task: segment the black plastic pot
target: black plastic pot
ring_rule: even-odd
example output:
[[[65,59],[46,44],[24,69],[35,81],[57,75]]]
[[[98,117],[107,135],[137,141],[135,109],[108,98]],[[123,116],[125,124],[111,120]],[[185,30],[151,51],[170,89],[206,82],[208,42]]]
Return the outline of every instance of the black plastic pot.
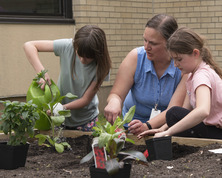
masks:
[[[120,169],[118,173],[114,175],[110,176],[112,175],[109,175],[107,171],[106,170],[106,169],[95,168],[94,164],[93,166],[90,166],[90,174],[91,178],[130,178],[131,164],[124,164],[124,168]]]
[[[0,169],[4,169],[9,170],[16,169],[19,167],[24,167],[26,162],[27,154],[29,147],[29,143],[25,144],[27,145],[23,145],[15,146],[7,145],[7,142],[0,142]]]
[[[154,138],[146,140],[146,144],[149,156],[148,155],[148,159],[149,161],[154,160],[171,160],[172,158],[172,149],[171,136],[166,136],[168,137],[164,137]]]

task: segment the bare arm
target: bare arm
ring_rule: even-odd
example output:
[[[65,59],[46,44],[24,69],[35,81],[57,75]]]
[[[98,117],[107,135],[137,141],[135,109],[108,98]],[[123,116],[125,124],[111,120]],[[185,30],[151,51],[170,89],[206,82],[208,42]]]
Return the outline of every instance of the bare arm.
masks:
[[[37,73],[44,69],[44,67],[41,62],[39,58],[38,52],[52,52],[54,51],[53,46],[53,41],[43,40],[41,41],[34,41],[26,42],[24,45],[24,50],[27,57],[30,63],[33,67]],[[89,104],[95,95],[97,91],[95,88],[96,82],[92,82],[89,87],[86,91],[82,97],[72,102],[68,103],[64,105],[67,109],[78,109],[83,107]],[[49,80],[49,78],[48,74],[46,74],[48,78]]]
[[[127,94],[132,86],[134,82],[134,75],[136,70],[137,62],[137,50],[135,49],[133,49],[126,57],[121,64],[117,74],[116,79],[114,83],[113,87],[107,99],[107,103],[108,103],[104,110],[104,114],[107,120],[111,123],[113,123],[114,120],[115,122],[116,117],[120,115],[123,102]]]
[[[33,67],[35,69],[36,73],[38,73],[45,69],[41,62],[39,58],[38,52],[53,52],[53,41],[49,41],[43,40],[41,41],[32,41],[26,42],[23,46],[26,56],[30,63]],[[48,74],[45,75],[46,80],[51,84],[50,78]],[[44,89],[44,85],[45,87],[44,83],[41,88]]]
[[[174,93],[166,110],[165,110],[153,118],[154,119],[149,120],[149,122],[153,129],[158,128],[165,124],[166,122],[166,112],[173,106],[182,106],[184,102],[184,100],[186,93],[186,88],[185,83],[187,79],[187,75],[184,75],[181,80],[176,89]],[[128,125],[130,126],[129,130],[134,134],[137,135],[147,130],[146,135],[153,134],[153,131],[151,130],[149,131],[147,125],[138,120],[134,120]],[[161,129],[158,131],[162,131],[162,129]],[[156,129],[155,133],[157,131]]]
[[[167,135],[174,135],[178,133],[186,130],[191,128],[195,126],[201,122],[208,116],[210,112],[211,100],[211,93],[210,89],[206,86],[204,85],[200,85],[196,90],[196,108],[194,109],[187,115],[181,120],[177,123],[168,129],[167,131],[156,134],[155,137],[159,137]]]
[[[97,82],[93,81],[88,88],[82,97],[71,102],[64,105],[64,107],[71,110],[73,109],[77,109],[82,108],[86,106],[90,103],[97,92],[97,90],[95,90],[96,83]]]
[[[187,93],[184,101],[183,108],[185,108],[189,110],[192,110],[192,106],[190,105],[189,96]]]
[[[167,110],[174,106],[183,106],[184,100],[185,100],[186,92],[186,88],[185,84],[187,79],[187,75],[183,75],[181,80],[176,89],[174,93],[166,110],[164,111],[160,114],[156,116],[156,117],[149,121],[153,128],[158,128],[164,124],[165,124],[166,120],[166,118],[165,118]]]

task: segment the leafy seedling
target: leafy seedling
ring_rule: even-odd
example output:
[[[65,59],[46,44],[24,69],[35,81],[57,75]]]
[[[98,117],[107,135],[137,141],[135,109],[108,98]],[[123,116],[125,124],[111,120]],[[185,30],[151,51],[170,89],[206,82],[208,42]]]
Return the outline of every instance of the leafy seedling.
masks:
[[[53,94],[51,86],[47,80],[45,79],[45,75],[47,71],[48,70],[43,70],[39,73],[38,73],[34,80],[34,81],[38,83],[41,79],[43,79],[48,87],[49,87],[50,95],[47,96],[51,96],[50,101],[51,102],[47,102],[47,101],[42,103],[42,109],[41,113],[49,120],[51,127],[51,135],[42,134],[38,134],[34,137],[39,139],[38,140],[39,145],[44,145],[48,147],[52,147],[51,146],[55,147],[55,148],[58,153],[62,153],[63,152],[65,148],[70,148],[70,145],[66,142],[62,142],[60,138],[61,138],[62,128],[60,127],[63,122],[65,121],[65,117],[70,117],[71,115],[70,110],[64,110],[58,111],[58,114],[54,115],[54,110],[58,104],[60,104],[62,100],[66,97],[70,99],[75,99],[78,97],[77,96],[70,93],[68,93],[64,96],[60,96],[60,94],[58,91],[55,96]],[[56,135],[55,129],[59,127],[59,130]],[[41,83],[40,85],[37,87],[41,87]],[[50,115],[46,114],[50,112]],[[45,142],[47,141],[48,143]]]

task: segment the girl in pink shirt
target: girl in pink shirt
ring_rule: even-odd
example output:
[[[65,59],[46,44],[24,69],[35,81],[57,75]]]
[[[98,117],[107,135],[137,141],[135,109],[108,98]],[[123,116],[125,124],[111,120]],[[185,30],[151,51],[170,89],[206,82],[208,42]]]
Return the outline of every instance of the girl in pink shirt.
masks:
[[[199,35],[190,29],[184,27],[177,29],[167,42],[167,49],[169,50],[170,54],[174,60],[175,66],[179,68],[183,74],[189,74],[186,84],[187,94],[183,107],[173,107],[169,109],[166,115],[166,124],[159,129],[155,129],[141,133],[138,138],[148,134],[155,134],[155,137],[160,137],[168,135],[183,136],[188,137],[209,138],[222,139],[222,71],[213,59],[210,50],[205,45],[204,39]]]

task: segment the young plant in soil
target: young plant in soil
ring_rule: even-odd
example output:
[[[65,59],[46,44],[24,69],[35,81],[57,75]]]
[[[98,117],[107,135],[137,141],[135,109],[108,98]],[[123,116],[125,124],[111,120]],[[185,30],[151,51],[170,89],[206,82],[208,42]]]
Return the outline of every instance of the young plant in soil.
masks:
[[[3,114],[1,115],[0,124],[1,122],[0,128],[4,133],[4,134],[8,135],[9,133],[9,139],[6,145],[10,145],[15,146],[23,144],[24,145],[28,142],[28,138],[32,138],[34,135],[34,131],[35,121],[39,119],[39,115],[37,110],[37,105],[33,104],[32,101],[27,102],[27,103],[23,102],[15,101],[12,102],[8,100],[6,101],[0,101],[4,106]]]
[[[123,151],[125,141],[130,142],[134,144],[134,141],[128,138],[127,139],[126,131],[123,126],[124,124],[129,123],[132,119],[134,115],[135,111],[135,106],[134,106],[130,108],[130,109],[123,119],[123,120],[119,117],[118,116],[113,125],[112,125],[104,118],[99,118],[99,122],[96,122],[96,127],[93,127],[94,130],[93,135],[96,138],[98,138],[98,144],[99,148],[101,148],[105,147],[105,148],[107,155],[107,160],[105,163],[105,167],[108,173],[108,174],[112,175],[117,173],[121,167],[122,169],[124,165],[124,163],[127,159],[131,159],[136,160],[140,163],[144,163],[148,161],[142,152],[130,150],[131,151]],[[80,162],[80,164],[84,163],[90,160],[93,156],[93,151],[92,151],[84,157]]]
[[[44,145],[48,147],[52,147],[51,146],[55,147],[55,148],[58,153],[62,153],[63,152],[65,148],[70,148],[70,145],[66,142],[61,142],[61,137],[62,129],[61,124],[65,121],[65,117],[70,117],[71,115],[70,110],[63,110],[62,107],[59,111],[55,111],[58,106],[61,106],[61,102],[63,98],[67,97],[70,99],[74,99],[78,97],[70,93],[68,93],[64,96],[60,96],[59,92],[58,94],[57,92],[55,96],[53,95],[51,87],[48,82],[45,78],[45,74],[48,70],[43,70],[39,73],[38,73],[34,80],[34,81],[39,82],[41,78],[42,79],[43,79],[50,90],[51,101],[48,103],[42,103],[43,109],[41,112],[42,113],[47,117],[51,125],[51,135],[42,134],[38,134],[34,137],[39,139],[38,143],[40,144],[38,145]],[[58,132],[55,132],[56,128],[60,128]],[[46,114],[50,112],[50,115]],[[42,86],[40,84],[38,87]],[[48,141],[48,143],[45,142]]]

